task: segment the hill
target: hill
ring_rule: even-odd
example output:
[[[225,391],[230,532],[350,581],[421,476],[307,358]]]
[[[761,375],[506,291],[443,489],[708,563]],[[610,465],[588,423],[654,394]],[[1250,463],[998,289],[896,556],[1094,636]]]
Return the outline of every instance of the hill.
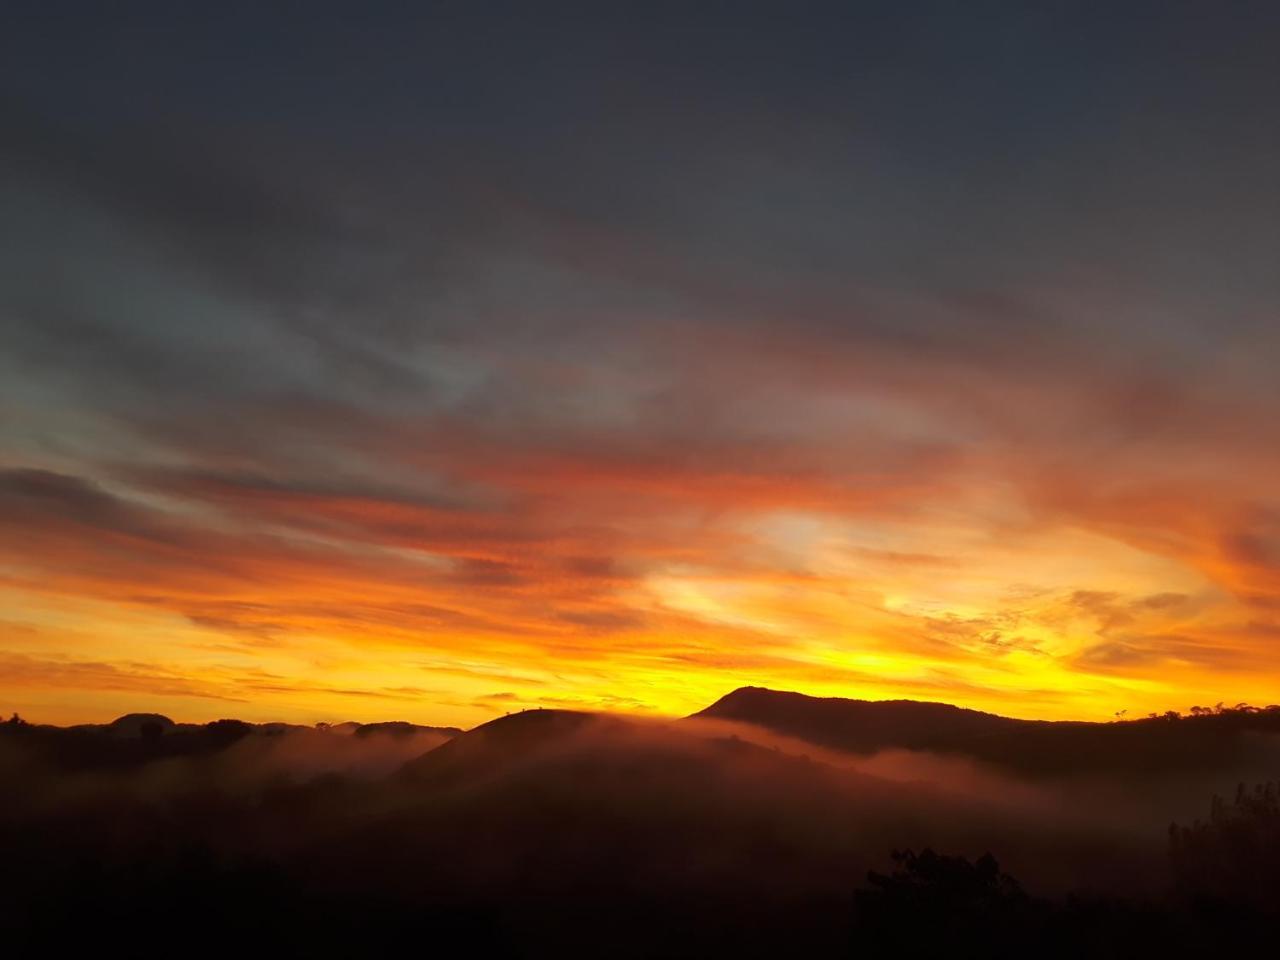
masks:
[[[323,730],[222,721],[123,738],[110,732],[5,724],[0,732],[0,778],[24,786],[0,811],[0,843],[10,855],[0,889],[0,928],[45,943],[63,929],[152,926],[167,942],[198,926],[231,943],[268,943],[278,955],[349,956],[389,951],[421,934],[488,956],[775,956],[786,951],[836,956],[861,937],[852,931],[852,889],[895,850],[930,847],[988,863],[987,850],[1036,893],[1141,896],[1157,894],[1167,871],[1168,824],[1197,814],[1233,767],[1206,777],[1182,775],[1161,785],[1141,767],[1157,744],[1198,744],[1192,754],[1237,742],[1265,743],[1270,715],[1109,724],[1055,724],[1016,720],[939,704],[829,700],[749,688],[730,695],[698,715],[717,722],[649,721],[561,710],[536,710],[505,716],[445,739],[394,725],[359,736],[355,725]],[[885,880],[869,902],[892,943],[916,921],[921,878],[909,873]],[[965,761],[931,763],[937,753],[992,757],[1063,777],[1039,779],[977,768]],[[861,758],[888,749],[923,759],[909,778],[871,775],[881,768]],[[1094,761],[1095,780],[1071,779],[1080,754],[1101,744],[1110,770]],[[1193,865],[1222,859],[1200,830],[1185,833]],[[922,857],[905,863],[961,872],[967,861]],[[1142,929],[1165,930],[1170,914],[1153,913]],[[1036,768],[1033,753],[1059,750]]]
[[[860,754],[902,750],[961,755],[1031,775],[1044,776],[1118,772],[1162,774],[1232,768],[1264,767],[1276,761],[1275,735],[1280,733],[1280,708],[1225,710],[1184,717],[1173,714],[1123,722],[1035,721],[1009,718],[941,703],[823,698],[756,687],[745,687],[734,691],[692,717],[744,723],[828,748]]]
[[[304,752],[316,758],[330,755],[338,757],[371,756],[381,748],[384,754],[401,753],[406,757],[421,753],[463,732],[457,728],[421,726],[405,722],[308,726],[272,722],[256,724],[234,719],[222,719],[203,724],[177,723],[160,714],[130,713],[106,724],[83,724],[65,728],[16,720],[0,724],[0,773],[20,759],[23,766],[63,775],[95,771],[131,771],[165,760],[214,758],[237,748],[243,753],[250,747],[292,757]]]

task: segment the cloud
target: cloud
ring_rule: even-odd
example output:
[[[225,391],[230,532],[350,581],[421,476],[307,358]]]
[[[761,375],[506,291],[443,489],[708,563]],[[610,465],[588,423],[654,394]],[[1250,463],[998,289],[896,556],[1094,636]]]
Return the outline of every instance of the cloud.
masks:
[[[7,688],[15,690],[26,687],[65,689],[81,691],[117,691],[151,696],[186,697],[244,703],[246,698],[236,696],[227,688],[205,682],[176,671],[166,671],[152,664],[134,663],[114,663],[61,659],[40,658],[0,651],[0,676]]]
[[[1093,710],[1104,680],[1152,680],[1169,660],[1196,662],[1207,684],[1244,692],[1280,671],[1271,634],[1280,609],[1273,479],[1277,474],[1273,269],[1263,253],[1280,216],[1256,185],[1270,182],[1272,137],[1254,93],[1272,71],[1270,52],[1240,25],[1171,18],[1154,45],[1140,17],[1119,17],[1102,43],[1067,14],[972,38],[978,56],[938,49],[934,29],[893,12],[780,26],[745,11],[730,37],[708,16],[681,17],[678,30],[659,16],[623,36],[576,17],[562,56],[541,57],[522,23],[495,32],[464,15],[448,30],[380,29],[395,49],[376,58],[359,55],[360,38],[318,16],[304,24],[310,41],[269,56],[245,49],[234,78],[209,56],[239,20],[162,19],[109,45],[37,32],[5,47],[1,213],[18,241],[0,259],[0,580],[16,604],[56,620],[50,607],[95,601],[101,629],[144,612],[157,656],[187,656],[212,635],[225,656],[343,665],[322,687],[360,690],[342,679],[351,662],[411,654],[563,670],[585,697],[669,690],[668,708],[758,671],[903,692],[938,683],[985,706],[1038,690],[1064,709]],[[1222,53],[1231,75],[1186,70],[1173,37]],[[83,622],[51,651],[91,658]],[[500,49],[521,90],[482,66]],[[1256,655],[1258,680],[1241,673],[1242,649]]]

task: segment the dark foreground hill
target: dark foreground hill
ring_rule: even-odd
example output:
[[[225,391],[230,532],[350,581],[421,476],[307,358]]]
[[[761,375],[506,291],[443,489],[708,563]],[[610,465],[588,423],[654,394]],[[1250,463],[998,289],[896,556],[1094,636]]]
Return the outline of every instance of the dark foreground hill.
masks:
[[[1024,956],[1032,940],[1040,956],[1176,955],[1177,948],[1214,949],[1270,914],[1259,870],[1280,846],[1248,816],[1177,834],[1185,877],[1208,877],[1231,897],[1207,914],[1194,905],[1201,888],[1170,875],[1168,823],[1176,804],[1157,790],[1137,809],[1123,806],[1142,774],[1113,771],[1098,785],[985,773],[954,782],[959,766],[908,781],[883,779],[814,746],[760,742],[722,723],[650,722],[544,709],[507,716],[447,739],[415,740],[416,733],[248,729],[224,724],[135,736],[10,725],[0,730],[0,774],[9,802],[0,805],[0,934],[19,956],[53,955],[87,931],[100,948],[135,956],[244,954],[279,957],[368,956],[406,949],[502,956],[918,956],[946,945],[946,956]],[[870,743],[941,750],[902,717],[951,716],[951,708],[866,710],[854,711],[882,720]],[[891,874],[890,850],[946,850],[948,857],[902,857]],[[804,704],[783,694],[746,697],[759,719],[759,704]],[[978,714],[975,724],[1034,730],[1037,726]],[[114,761],[87,764],[83,753],[95,745]],[[991,850],[1025,890],[982,856]],[[836,736],[829,727],[809,732],[832,747]],[[1084,908],[1059,898],[1071,890],[1086,896]],[[1254,832],[1242,853],[1240,822]],[[184,735],[201,749],[174,749]],[[844,734],[871,736],[850,722]],[[1207,791],[1191,810],[1207,809]]]
[[[731,693],[694,716],[749,724],[828,748],[860,754],[905,750],[965,756],[1031,776],[1133,775],[1141,773],[1164,776],[1234,769],[1268,772],[1279,759],[1273,737],[1280,735],[1280,708],[1205,711],[1203,715],[1182,717],[1172,714],[1138,720],[1105,723],[1032,721],[1013,719],[939,703],[822,698],[746,686]]]

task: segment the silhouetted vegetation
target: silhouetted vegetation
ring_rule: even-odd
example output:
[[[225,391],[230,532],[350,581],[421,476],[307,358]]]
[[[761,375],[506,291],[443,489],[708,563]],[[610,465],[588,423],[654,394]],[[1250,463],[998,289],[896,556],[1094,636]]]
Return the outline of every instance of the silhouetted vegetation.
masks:
[[[549,709],[506,717],[414,754],[422,730],[400,725],[314,729],[224,721],[195,727],[134,714],[128,723],[67,730],[13,721],[0,724],[0,850],[0,935],[14,956],[50,956],[88,930],[103,949],[127,946],[133,956],[245,953],[291,957],[364,956],[414,945],[426,953],[464,947],[478,956],[771,956],[1121,957],[1211,955],[1274,924],[1280,856],[1280,813],[1275,786],[1241,788],[1232,803],[1214,799],[1207,820],[1164,832],[1162,819],[1138,828],[1137,846],[1125,849],[1102,808],[1095,827],[1050,819],[1051,806],[1013,806],[1021,781],[1005,780],[1002,793],[965,798],[915,783],[891,783],[734,736],[701,735]],[[1155,883],[1131,883],[1116,866],[1151,851]],[[394,774],[371,773],[358,759],[394,747]],[[1175,724],[1186,731],[1234,717],[1226,710]],[[894,841],[916,843],[882,866],[883,850]],[[349,750],[349,767],[314,760]],[[1116,774],[1107,782],[1125,788],[1140,781]]]
[[[894,851],[895,870],[889,875],[870,872],[867,886],[855,895],[854,952],[868,951],[875,956],[974,958],[1080,958],[1184,957],[1218,955],[1247,947],[1272,928],[1267,912],[1238,901],[1188,904],[1174,897],[1145,901],[1111,897],[1068,896],[1057,900],[1029,896],[988,852],[973,863],[964,857],[940,855],[927,849],[919,854]]]
[[[1171,856],[1178,896],[1195,902],[1249,904],[1257,909],[1280,913],[1280,789],[1274,781],[1249,787],[1241,783],[1231,803],[1214,795],[1207,821],[1196,821],[1186,828],[1174,824],[1170,829]]]
[[[953,953],[957,948],[984,956],[1011,954],[1026,943],[1028,935],[1044,924],[1047,905],[1028,896],[1014,879],[1000,870],[998,863],[988,852],[972,863],[964,857],[940,855],[928,848],[919,853],[894,850],[892,857],[897,869],[888,874],[868,873],[869,886],[856,894],[859,939],[890,952],[896,946]]]

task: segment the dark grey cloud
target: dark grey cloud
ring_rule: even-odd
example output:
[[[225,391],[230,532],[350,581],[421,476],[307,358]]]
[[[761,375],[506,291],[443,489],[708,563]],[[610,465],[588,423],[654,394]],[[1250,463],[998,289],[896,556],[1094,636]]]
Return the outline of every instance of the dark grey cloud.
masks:
[[[120,501],[93,484],[80,478],[68,476],[44,470],[17,468],[0,471],[0,496],[13,505],[59,513],[92,523],[114,522],[124,510]]]
[[[238,572],[248,542],[309,568],[333,558],[305,538],[333,538],[348,552],[412,548],[449,558],[441,577],[500,598],[559,579],[582,591],[548,609],[549,626],[624,631],[640,621],[589,601],[673,558],[730,502],[887,516],[969,472],[1012,486],[1032,512],[1089,527],[1160,529],[1170,517],[1131,519],[1148,486],[1212,466],[1231,499],[1260,499],[1280,403],[1274,250],[1280,249],[1280,131],[1274,119],[1276,7],[1266,4],[922,4],[318,4],[116,5],[18,2],[6,8],[0,65],[0,456],[33,469],[0,477],[5,519],[24,510],[117,533],[176,538]],[[1266,601],[1275,537],[1222,508],[1206,533],[1229,560],[1264,572],[1247,588]],[[1097,663],[1140,655],[1119,635],[1158,602],[1082,592],[1073,600],[1108,636]],[[931,625],[939,643],[1028,648],[1013,624],[975,620]],[[483,618],[435,603],[352,610],[371,625],[410,615],[442,632]],[[209,604],[192,621],[271,633],[271,618]],[[212,538],[194,517],[249,534],[239,545]],[[920,564],[888,544],[877,561]]]
[[[154,511],[130,502],[105,490],[91,480],[40,469],[12,468],[0,470],[0,525],[18,531],[63,530],[91,537],[95,532],[119,534],[160,545],[177,544],[182,538],[180,531],[164,522]]]

